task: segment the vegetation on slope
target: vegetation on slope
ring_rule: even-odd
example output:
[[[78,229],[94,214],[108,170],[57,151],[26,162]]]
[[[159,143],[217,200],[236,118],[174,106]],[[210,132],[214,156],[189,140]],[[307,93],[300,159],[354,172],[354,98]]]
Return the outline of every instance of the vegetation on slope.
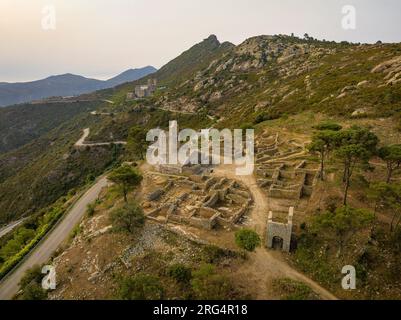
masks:
[[[87,113],[93,110],[100,103],[97,101],[89,102],[75,102],[62,104],[54,103],[32,104],[27,104],[3,108],[0,109],[0,154],[16,149],[32,141],[55,128],[79,114],[85,112]]]
[[[382,144],[395,143],[398,136],[394,129],[401,118],[401,91],[398,71],[401,52],[400,44],[361,45],[329,42],[285,36],[262,36],[249,39],[239,46],[219,45],[213,36],[191,49],[152,76],[168,87],[159,89],[153,97],[139,101],[127,101],[126,94],[145,79],[99,93],[116,103],[101,107],[114,115],[83,118],[65,123],[37,140],[35,145],[29,144],[0,158],[0,217],[9,220],[24,213],[34,212],[101,172],[109,165],[124,160],[139,160],[143,155],[146,145],[139,148],[148,129],[159,127],[167,129],[169,120],[178,120],[180,128],[207,128],[212,126],[234,128],[254,126],[258,132],[268,127],[299,133],[312,135],[318,112],[339,121],[341,125],[333,135],[350,132],[353,123],[361,124],[365,133],[371,131],[382,138]],[[339,268],[347,264],[354,264],[358,270],[358,279],[363,285],[354,296],[375,298],[375,292],[399,294],[400,283],[394,280],[398,270],[400,253],[398,249],[399,229],[396,222],[388,223],[391,210],[399,213],[395,194],[396,188],[378,188],[375,202],[367,198],[368,192],[382,177],[387,176],[386,166],[371,165],[380,161],[374,157],[377,140],[368,146],[363,143],[351,143],[355,149],[340,144],[326,152],[324,181],[318,184],[319,199],[312,203],[301,229],[294,261],[301,269],[334,290],[338,290]],[[128,273],[127,288],[138,290],[143,297],[143,283],[150,283],[156,288],[171,283],[160,266],[169,256],[154,257],[151,252],[137,261],[155,272],[149,272],[138,280]],[[114,147],[76,150],[72,147],[84,127],[91,127],[90,141],[129,140],[123,155]],[[193,297],[202,295],[196,288],[202,288],[204,277],[197,281],[190,282]],[[308,291],[291,284],[290,291],[308,296]],[[32,190],[19,190],[26,181],[32,181]],[[362,151],[353,162],[349,160],[361,146],[369,152]],[[344,182],[349,190],[349,197],[343,197]],[[379,265],[380,258],[390,262],[387,266]],[[396,171],[390,182],[399,183]],[[380,288],[381,280],[389,285]],[[313,154],[309,158],[317,162],[317,157]],[[374,136],[361,134],[373,141]],[[197,271],[188,265],[192,275]],[[343,181],[344,174],[353,173]],[[156,293],[166,295],[161,289]],[[183,292],[172,292],[180,296]],[[392,229],[385,229],[391,223]]]
[[[95,121],[94,117],[85,114],[67,122],[31,143],[19,149],[0,157],[0,221],[4,222],[16,219],[21,216],[28,216],[51,204],[61,197],[67,195],[72,189],[82,186],[88,181],[103,173],[110,166],[118,160],[123,147],[114,145],[92,148],[88,147],[77,149],[74,144],[82,134],[82,129]]]

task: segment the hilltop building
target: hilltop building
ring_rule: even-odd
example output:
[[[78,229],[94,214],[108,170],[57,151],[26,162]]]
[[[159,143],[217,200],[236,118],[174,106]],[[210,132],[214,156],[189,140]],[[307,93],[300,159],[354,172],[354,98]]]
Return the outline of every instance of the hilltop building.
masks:
[[[135,86],[134,92],[130,92],[126,95],[128,100],[145,98],[150,96],[154,93],[157,88],[157,79],[148,79],[147,84],[145,85],[139,85]]]

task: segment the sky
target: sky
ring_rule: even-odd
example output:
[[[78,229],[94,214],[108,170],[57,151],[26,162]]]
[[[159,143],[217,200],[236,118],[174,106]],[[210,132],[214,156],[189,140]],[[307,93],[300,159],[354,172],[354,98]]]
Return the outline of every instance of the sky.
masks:
[[[159,68],[188,48],[212,34],[216,34],[220,41],[229,41],[237,45],[249,37],[265,34],[292,34],[302,36],[306,33],[318,39],[373,43],[379,40],[386,42],[401,42],[401,0],[395,0],[151,0],[0,0],[0,82],[15,82],[35,80],[58,74],[71,73],[102,79],[109,78],[127,69],[150,65]],[[352,5],[355,9],[355,29],[343,29],[342,24],[345,15],[341,9],[346,5]]]

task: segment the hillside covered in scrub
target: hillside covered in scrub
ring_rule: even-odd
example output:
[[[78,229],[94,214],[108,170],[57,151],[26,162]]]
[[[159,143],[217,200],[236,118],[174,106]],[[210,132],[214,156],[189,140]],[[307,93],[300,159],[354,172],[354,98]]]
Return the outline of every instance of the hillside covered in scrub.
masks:
[[[169,121],[176,119],[180,128],[255,128],[257,144],[267,137],[278,135],[284,154],[293,152],[291,160],[306,163],[318,171],[324,159],[324,168],[309,198],[297,201],[294,230],[295,248],[290,255],[278,259],[301,271],[340,298],[401,298],[401,284],[398,276],[401,254],[399,243],[401,235],[400,190],[400,155],[386,148],[401,143],[401,44],[366,44],[340,43],[282,35],[253,37],[236,46],[229,43],[221,43],[213,35],[188,50],[155,73],[140,80],[97,92],[84,105],[56,104],[64,113],[54,118],[51,105],[38,105],[35,114],[45,113],[49,124],[31,134],[30,125],[42,125],[33,118],[30,122],[19,112],[18,119],[25,130],[12,128],[22,137],[15,142],[5,134],[0,141],[0,192],[0,223],[8,223],[22,217],[28,218],[22,228],[0,242],[0,265],[29,243],[54,210],[73,199],[74,195],[101,175],[126,163],[135,163],[142,176],[152,172],[142,161],[147,146],[144,140],[147,131],[154,128],[168,128]],[[128,235],[114,229],[112,220],[113,212],[125,206],[120,193],[112,187],[105,191],[66,245],[56,260],[62,271],[63,290],[54,292],[52,298],[129,298],[136,281],[151,283],[163,297],[184,299],[204,297],[207,277],[215,279],[212,288],[223,286],[222,291],[207,293],[218,298],[281,298],[271,292],[271,287],[280,286],[280,290],[296,290],[282,294],[284,298],[294,296],[313,299],[322,294],[286,279],[268,279],[259,271],[266,267],[265,253],[257,253],[249,258],[236,251],[233,234],[226,230],[223,237],[199,233],[198,238],[228,250],[219,251],[198,241],[189,242],[176,233],[160,229],[151,223],[140,226],[138,234]],[[358,271],[358,291],[346,292],[340,288],[343,265],[354,265]],[[157,79],[159,85],[154,95],[145,99],[130,100],[127,94],[151,78]],[[140,243],[131,249],[133,269],[114,264],[131,242]],[[146,193],[139,187],[127,196],[140,204],[146,203]],[[105,256],[101,242],[121,243],[110,256]],[[91,128],[87,139],[92,145],[76,147],[85,128]],[[276,161],[284,177],[288,159],[278,153]],[[71,274],[77,274],[81,267],[87,271],[76,283],[68,282]],[[147,233],[154,234],[159,241],[149,248]],[[259,231],[258,220],[253,216],[249,224]],[[243,281],[232,284],[248,275],[253,287]],[[88,292],[82,297],[77,287],[86,286]],[[8,107],[0,112],[17,112],[16,107]],[[69,265],[75,254],[83,259]],[[278,183],[291,183],[289,174]],[[266,223],[268,213],[267,209],[260,218]],[[169,289],[174,281],[181,284],[173,290]],[[250,180],[248,187],[257,189],[257,184]],[[140,272],[143,277],[133,279],[134,272]],[[259,192],[272,202],[261,187]],[[191,288],[189,296],[185,296],[185,288]],[[189,247],[196,251],[193,256],[189,254]],[[172,255],[175,266],[168,265]],[[102,284],[102,289],[95,289],[98,282]],[[91,247],[86,253],[84,243]],[[176,280],[177,273],[185,278]],[[101,265],[101,272],[94,267]]]

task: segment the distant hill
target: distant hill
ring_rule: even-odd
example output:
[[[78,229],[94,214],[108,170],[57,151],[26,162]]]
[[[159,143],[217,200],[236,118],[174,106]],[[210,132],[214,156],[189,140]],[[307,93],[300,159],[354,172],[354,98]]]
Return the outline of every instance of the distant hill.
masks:
[[[118,75],[117,76],[106,81],[108,87],[113,87],[122,84],[122,83],[134,81],[142,78],[157,71],[157,69],[151,66],[150,66],[139,69],[130,69]]]
[[[0,83],[0,107],[10,105],[28,102],[55,96],[69,96],[82,94],[98,90],[110,88],[126,82],[134,81],[157,71],[154,67],[149,66],[137,69],[130,69],[110,79],[105,81],[87,78],[78,75],[68,74],[53,76],[40,80],[22,83]]]

